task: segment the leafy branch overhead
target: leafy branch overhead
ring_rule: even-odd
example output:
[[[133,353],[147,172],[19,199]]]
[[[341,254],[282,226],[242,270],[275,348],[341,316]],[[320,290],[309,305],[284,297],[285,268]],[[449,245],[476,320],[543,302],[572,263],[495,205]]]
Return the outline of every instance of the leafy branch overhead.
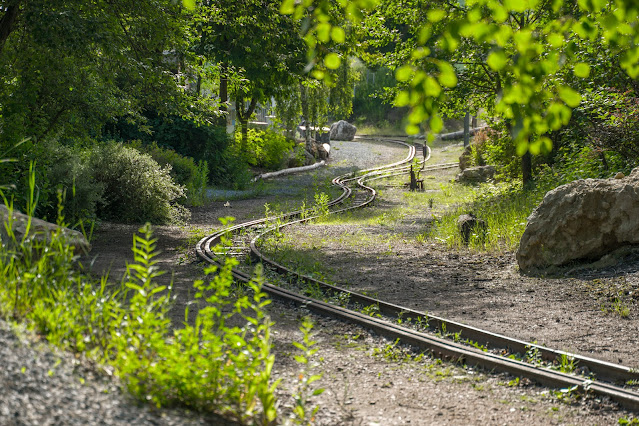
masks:
[[[546,134],[567,124],[574,108],[580,105],[585,89],[594,78],[592,70],[599,66],[591,52],[602,49],[626,77],[633,79],[639,76],[639,6],[631,0],[581,0],[577,1],[507,0],[502,2],[491,0],[455,1],[340,0],[335,3],[324,0],[283,0],[280,11],[302,21],[306,32],[305,38],[315,57],[314,62],[329,68],[339,65],[339,57],[322,48],[328,42],[339,43],[343,35],[333,18],[336,7],[351,25],[363,28],[359,46],[364,48],[363,56],[375,57],[394,69],[396,78],[403,88],[396,93],[395,105],[411,107],[407,131],[412,134],[419,133],[419,124],[428,119],[432,133],[442,130],[442,116],[451,110],[451,106],[465,105],[476,110],[482,108],[508,122],[520,156],[529,151],[534,154],[551,149],[552,143]],[[378,54],[366,52],[366,48],[375,48]]]

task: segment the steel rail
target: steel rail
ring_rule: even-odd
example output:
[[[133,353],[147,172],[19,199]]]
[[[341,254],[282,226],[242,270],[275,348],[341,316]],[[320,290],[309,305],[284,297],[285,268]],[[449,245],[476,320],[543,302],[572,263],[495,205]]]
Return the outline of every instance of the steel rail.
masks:
[[[528,377],[543,385],[554,387],[578,388],[609,397],[628,409],[639,410],[639,393],[601,381],[602,378],[610,381],[633,380],[639,377],[639,372],[627,367],[526,342],[439,317],[425,314],[363,295],[299,274],[267,258],[257,249],[257,241],[272,230],[315,219],[311,217],[289,221],[274,227],[268,227],[250,241],[252,255],[281,273],[297,276],[302,280],[315,283],[326,291],[348,295],[349,302],[365,305],[378,305],[381,313],[392,316],[405,315],[426,320],[430,330],[445,330],[450,333],[461,333],[465,338],[516,353],[523,353],[531,349],[537,350],[544,360],[553,361],[562,355],[570,357],[596,375],[596,380],[587,379],[475,349],[449,340],[423,333],[380,319],[371,317],[358,312],[304,296],[268,283],[264,284],[263,290],[273,297],[294,303],[317,313],[331,316],[363,326],[392,339],[397,339],[422,350],[428,350],[435,356],[460,361],[492,370],[507,372],[515,375]],[[374,189],[365,185],[365,181],[374,180],[409,171],[409,166],[402,166],[398,162],[388,166],[360,171],[364,175],[356,176],[354,172],[336,178],[332,181],[344,189],[339,203],[351,196],[352,192],[345,183],[355,181],[359,187],[371,193],[363,203],[329,212],[334,214],[366,206],[374,200],[376,193]],[[196,247],[198,255],[207,262],[218,263],[211,243],[217,244],[221,236],[233,229],[240,229],[245,225],[252,226],[256,223],[262,224],[269,219],[261,219],[232,227],[200,240]],[[251,276],[243,272],[234,270],[233,274],[238,280],[249,281]],[[300,211],[279,216],[279,218],[294,218]],[[421,168],[430,169],[437,166],[424,167],[424,161]]]

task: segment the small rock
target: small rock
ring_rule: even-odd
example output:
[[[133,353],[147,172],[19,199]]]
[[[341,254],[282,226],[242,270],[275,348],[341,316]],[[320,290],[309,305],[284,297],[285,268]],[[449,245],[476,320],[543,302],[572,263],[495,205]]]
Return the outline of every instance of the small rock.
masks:
[[[494,166],[486,165],[488,166],[484,166],[470,167],[465,169],[460,173],[456,176],[455,181],[463,184],[467,184],[482,183],[494,179],[495,174],[496,170]]]

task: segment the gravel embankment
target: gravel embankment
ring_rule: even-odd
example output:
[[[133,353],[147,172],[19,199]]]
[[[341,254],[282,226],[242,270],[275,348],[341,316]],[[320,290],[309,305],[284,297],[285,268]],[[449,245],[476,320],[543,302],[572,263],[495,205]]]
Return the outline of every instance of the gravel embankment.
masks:
[[[0,320],[0,425],[6,426],[21,425],[195,425],[212,424],[210,419],[179,410],[158,410],[148,405],[141,405],[121,392],[116,379],[108,376],[106,372],[100,373],[97,367],[76,358],[71,354],[58,351],[43,343],[38,343],[30,339],[17,336],[10,324]]]

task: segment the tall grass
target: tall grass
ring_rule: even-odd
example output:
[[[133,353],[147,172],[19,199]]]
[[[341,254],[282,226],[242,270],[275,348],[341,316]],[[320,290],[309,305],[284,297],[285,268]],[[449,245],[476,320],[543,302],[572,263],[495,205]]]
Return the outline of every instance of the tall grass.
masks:
[[[487,230],[486,234],[476,232],[472,233],[470,240],[469,247],[475,250],[498,252],[512,251],[517,248],[527,222],[527,218],[541,201],[546,192],[554,187],[553,182],[541,182],[535,188],[524,189],[519,181],[510,183],[484,184],[474,190],[466,192],[466,200],[460,205],[448,211],[435,221],[427,233],[417,237],[421,240],[428,237],[444,242],[449,248],[462,248],[464,244],[457,223],[458,217],[463,214],[471,213],[486,222]]]
[[[212,266],[206,269],[207,279],[194,282],[196,298],[205,301],[205,307],[197,312],[194,319],[178,330],[171,329],[168,314],[172,286],[159,284],[157,279],[162,273],[156,263],[156,242],[147,223],[133,239],[133,262],[128,265],[125,279],[117,284],[109,283],[106,277],[96,280],[82,274],[74,263],[76,259],[74,247],[68,244],[62,232],[58,231],[42,241],[17,236],[10,213],[4,227],[0,251],[0,317],[26,322],[51,343],[86,355],[111,366],[132,395],[142,401],[151,401],[158,406],[184,406],[198,410],[214,412],[242,422],[270,424],[277,416],[274,392],[277,383],[270,382],[274,357],[270,352],[270,328],[272,324],[264,309],[269,302],[262,288],[261,270],[248,285],[250,291],[238,298],[230,292],[233,281],[231,270],[238,262],[231,258],[221,267]],[[7,201],[7,209],[11,212],[11,202]]]

